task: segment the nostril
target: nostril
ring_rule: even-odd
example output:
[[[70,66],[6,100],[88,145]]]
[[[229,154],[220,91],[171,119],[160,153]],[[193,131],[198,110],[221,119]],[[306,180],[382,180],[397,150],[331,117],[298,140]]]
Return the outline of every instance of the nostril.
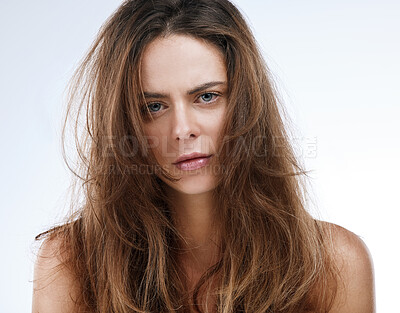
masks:
[[[185,140],[193,138],[196,138],[196,135],[195,134],[191,134],[188,136],[183,136],[185,135],[180,136],[178,135],[176,139],[179,140]]]

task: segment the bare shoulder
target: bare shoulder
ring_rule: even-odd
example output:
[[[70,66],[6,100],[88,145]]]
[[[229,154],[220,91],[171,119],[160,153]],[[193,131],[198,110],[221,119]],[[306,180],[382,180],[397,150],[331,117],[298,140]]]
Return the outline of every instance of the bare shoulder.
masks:
[[[36,261],[34,271],[33,288],[32,313],[60,312],[63,313],[78,312],[75,302],[79,293],[76,281],[73,275],[64,265],[65,256],[60,253],[60,239],[46,239],[42,244],[39,250]]]
[[[338,285],[337,295],[332,308],[331,313],[343,313],[347,312],[358,313],[375,313],[375,307],[374,272],[372,259],[369,250],[361,238],[352,232],[340,226],[329,223],[324,223],[327,228],[331,231],[333,252],[332,250],[333,259],[339,270],[341,281]]]

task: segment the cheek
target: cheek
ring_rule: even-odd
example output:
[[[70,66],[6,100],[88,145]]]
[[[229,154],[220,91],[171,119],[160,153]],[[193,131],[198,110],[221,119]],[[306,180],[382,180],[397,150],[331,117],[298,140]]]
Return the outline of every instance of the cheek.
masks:
[[[217,139],[222,129],[224,123],[225,117],[225,110],[221,110],[215,114],[212,119],[209,119],[208,126],[208,132],[213,140],[214,141]]]
[[[158,137],[150,135],[148,135],[146,136],[147,142],[148,147],[152,149],[156,147],[157,146],[159,141]]]
[[[151,150],[156,154],[154,155],[158,155],[158,150],[160,149],[161,145],[161,134],[160,134],[156,131],[158,130],[151,127],[145,129],[145,134],[144,134],[147,144],[147,148]]]

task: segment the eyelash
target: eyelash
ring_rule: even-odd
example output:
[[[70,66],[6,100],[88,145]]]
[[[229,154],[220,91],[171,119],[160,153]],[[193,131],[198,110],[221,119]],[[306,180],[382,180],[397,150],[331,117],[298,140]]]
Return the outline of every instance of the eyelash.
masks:
[[[211,95],[214,97],[216,97],[216,99],[206,102],[203,103],[212,103],[216,101],[221,95],[219,93],[213,92],[207,92],[200,95],[196,98],[197,100],[201,98],[202,96],[207,95]],[[158,102],[151,102],[147,104],[143,107],[143,113],[148,113],[147,108],[149,108],[150,105],[157,104],[163,105],[162,103]],[[159,111],[153,111],[155,112],[150,111],[150,114],[155,115],[157,115]]]

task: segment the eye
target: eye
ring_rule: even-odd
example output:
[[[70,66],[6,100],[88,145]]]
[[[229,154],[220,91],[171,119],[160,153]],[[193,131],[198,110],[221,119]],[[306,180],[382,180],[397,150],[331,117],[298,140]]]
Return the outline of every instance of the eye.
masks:
[[[143,107],[143,113],[147,113],[147,108],[149,109],[150,113],[156,113],[160,111],[162,106],[164,106],[160,103],[156,102],[152,103],[150,103]]]
[[[163,104],[157,103],[150,103],[148,106],[151,112],[155,112],[151,109],[154,109],[156,112],[159,111],[162,105]]]
[[[210,92],[206,93],[205,93],[200,96],[201,100],[203,100],[205,102],[212,102],[216,100],[215,98],[219,96],[218,94]]]

